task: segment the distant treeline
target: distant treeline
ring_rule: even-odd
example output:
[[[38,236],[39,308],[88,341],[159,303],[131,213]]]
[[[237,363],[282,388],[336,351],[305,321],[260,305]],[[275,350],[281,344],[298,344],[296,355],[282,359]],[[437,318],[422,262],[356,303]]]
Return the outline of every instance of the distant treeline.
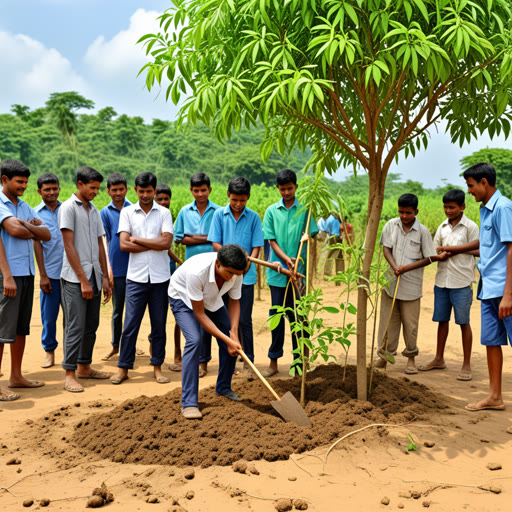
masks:
[[[13,105],[10,113],[0,114],[0,159],[15,158],[24,162],[36,176],[44,172],[54,172],[65,182],[72,181],[76,168],[81,165],[89,165],[97,169],[105,176],[115,172],[122,172],[131,183],[138,172],[147,171],[155,173],[161,182],[179,185],[187,183],[190,176],[197,172],[206,172],[216,182],[227,183],[233,176],[245,176],[254,184],[275,184],[275,173],[286,166],[300,171],[312,155],[296,150],[283,157],[275,151],[267,162],[263,162],[259,153],[259,147],[264,135],[264,128],[243,129],[224,144],[219,143],[205,126],[186,126],[178,129],[174,122],[157,119],[146,125],[142,117],[132,117],[116,113],[112,107],[106,107],[94,114],[77,113],[94,107],[94,103],[75,92],[52,93],[44,107],[33,110],[26,105]]]

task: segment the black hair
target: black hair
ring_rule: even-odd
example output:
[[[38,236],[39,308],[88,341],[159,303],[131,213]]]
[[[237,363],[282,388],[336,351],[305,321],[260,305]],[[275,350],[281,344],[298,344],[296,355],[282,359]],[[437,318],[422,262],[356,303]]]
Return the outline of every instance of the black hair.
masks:
[[[127,186],[127,182],[126,178],[120,173],[116,172],[112,174],[107,178],[107,189],[109,189],[113,186],[120,185],[125,185],[126,188]]]
[[[415,194],[408,193],[401,195],[398,199],[398,206],[401,207],[411,207],[415,210],[417,210],[418,204],[418,198]]]
[[[463,172],[464,179],[472,178],[479,183],[485,178],[490,186],[493,187],[496,185],[496,172],[494,167],[491,163],[482,162],[475,164]]]
[[[172,193],[171,189],[168,185],[164,184],[159,184],[156,188],[156,195],[160,194],[164,194],[168,195],[171,200],[172,198]]]
[[[284,169],[283,169],[277,173],[276,180],[277,186],[281,185],[281,186],[285,185],[289,183],[293,183],[295,185],[297,182],[297,178],[296,174],[293,170],[286,168]]]
[[[89,182],[96,181],[100,183],[103,182],[103,176],[95,169],[89,166],[83,166],[78,168],[76,172],[76,184],[80,181],[84,184],[88,184]]]
[[[146,188],[144,187],[151,187],[155,189],[156,189],[157,185],[157,179],[155,175],[153,173],[149,172],[143,172],[139,174],[138,174],[136,178],[135,179],[135,186]]]
[[[20,161],[13,159],[7,159],[2,161],[0,165],[0,172],[1,176],[6,176],[10,180],[15,177],[19,176],[28,178],[30,175],[30,171],[28,167]]]
[[[465,202],[465,194],[462,190],[458,189],[451,189],[445,193],[442,199],[443,203],[453,202],[457,203],[458,206],[462,206]]]
[[[37,188],[40,190],[44,184],[54,184],[56,183],[60,187],[60,183],[58,178],[55,174],[49,173],[45,173],[41,175],[40,175],[37,180]]]
[[[236,177],[229,181],[228,188],[228,193],[232,194],[241,195],[245,195],[250,196],[251,185],[249,181],[244,177]]]
[[[235,244],[228,244],[221,247],[217,254],[217,258],[221,264],[225,267],[230,267],[236,270],[243,271],[247,268],[248,261],[246,252],[239,246]]]
[[[208,175],[202,172],[201,172],[194,174],[190,179],[190,187],[199,187],[203,185],[206,185],[209,189],[210,187],[210,179]]]

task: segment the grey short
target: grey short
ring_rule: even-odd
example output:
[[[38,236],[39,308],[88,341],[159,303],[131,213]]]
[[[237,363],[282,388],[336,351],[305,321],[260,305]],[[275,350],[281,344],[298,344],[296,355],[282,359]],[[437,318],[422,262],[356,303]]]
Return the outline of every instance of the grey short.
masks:
[[[15,343],[17,335],[25,336],[30,334],[30,326],[32,311],[34,288],[34,276],[28,276],[14,277],[17,288],[16,296],[12,298],[3,295],[3,277],[0,275],[0,343]]]

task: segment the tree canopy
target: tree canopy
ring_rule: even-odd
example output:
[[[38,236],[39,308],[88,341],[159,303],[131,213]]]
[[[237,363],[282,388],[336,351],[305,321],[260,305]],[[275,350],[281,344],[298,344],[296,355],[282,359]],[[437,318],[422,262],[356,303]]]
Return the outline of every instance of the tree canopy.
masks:
[[[195,123],[200,120],[212,128],[220,140],[228,138],[243,125],[249,126],[261,121],[267,128],[261,152],[266,159],[276,145],[281,152],[288,147],[311,145],[313,152],[312,160],[331,172],[339,167],[352,165],[365,170],[369,176],[368,219],[362,281],[368,281],[377,234],[387,174],[391,164],[402,152],[407,156],[428,145],[428,130],[443,124],[454,142],[469,141],[482,132],[510,134],[512,86],[512,7],[509,0],[342,0],[173,0],[174,6],[160,15],[161,33],[144,35],[140,40],[146,47],[149,61],[143,68],[148,88],[170,82],[166,89],[167,97],[181,106],[180,120]],[[358,390],[366,388],[366,295],[361,286],[358,301]]]

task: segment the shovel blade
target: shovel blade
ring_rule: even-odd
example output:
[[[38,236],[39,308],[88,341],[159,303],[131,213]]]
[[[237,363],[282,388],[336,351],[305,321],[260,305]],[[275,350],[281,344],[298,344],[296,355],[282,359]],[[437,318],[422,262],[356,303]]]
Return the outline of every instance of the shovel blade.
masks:
[[[290,391],[287,391],[279,401],[271,401],[271,405],[286,422],[293,422],[300,426],[311,426],[311,422],[300,404]]]

